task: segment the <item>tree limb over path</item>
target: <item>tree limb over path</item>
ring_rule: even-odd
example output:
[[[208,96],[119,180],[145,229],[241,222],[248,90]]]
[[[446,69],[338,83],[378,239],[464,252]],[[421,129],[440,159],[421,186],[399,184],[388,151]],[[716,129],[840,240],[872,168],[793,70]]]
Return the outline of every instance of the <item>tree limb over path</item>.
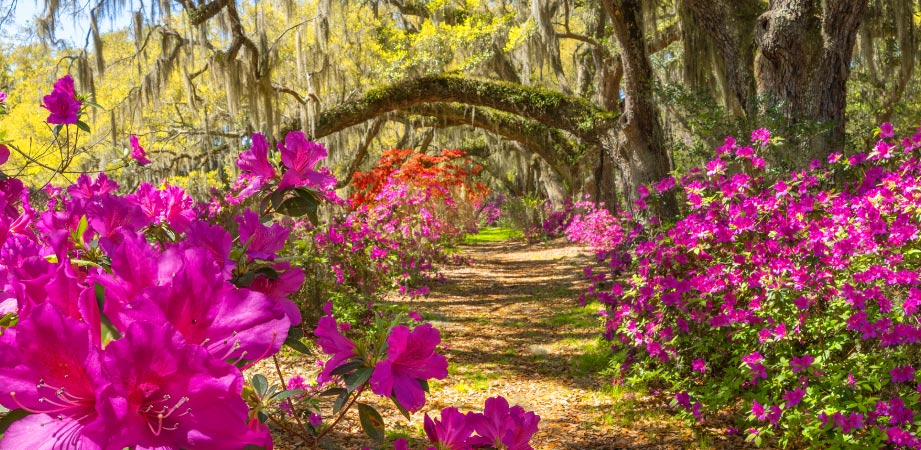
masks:
[[[586,100],[543,89],[501,82],[479,80],[455,75],[434,75],[398,82],[388,86],[371,90],[359,99],[339,105],[320,114],[312,134],[314,138],[320,138],[389,112],[409,109],[418,105],[434,103],[456,103],[489,108],[526,118],[552,128],[567,131],[586,143],[600,144],[602,136],[610,132],[617,124],[617,114],[599,109]]]

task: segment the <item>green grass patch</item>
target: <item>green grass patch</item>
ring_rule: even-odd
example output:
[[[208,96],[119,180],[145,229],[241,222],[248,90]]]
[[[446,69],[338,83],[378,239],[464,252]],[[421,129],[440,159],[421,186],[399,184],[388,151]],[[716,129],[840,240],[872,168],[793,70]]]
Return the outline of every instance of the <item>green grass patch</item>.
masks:
[[[464,236],[463,244],[474,244],[500,242],[522,237],[523,236],[522,231],[507,227],[484,227],[486,228],[481,228],[477,234]]]
[[[572,363],[575,372],[582,375],[597,374],[609,369],[613,355],[610,348],[610,343],[600,338],[595,341],[582,347],[585,352],[573,358]]]
[[[569,326],[581,329],[598,328],[601,321],[597,313],[601,308],[601,304],[594,302],[583,307],[577,306],[558,313],[546,320],[547,325],[556,327],[563,326]]]

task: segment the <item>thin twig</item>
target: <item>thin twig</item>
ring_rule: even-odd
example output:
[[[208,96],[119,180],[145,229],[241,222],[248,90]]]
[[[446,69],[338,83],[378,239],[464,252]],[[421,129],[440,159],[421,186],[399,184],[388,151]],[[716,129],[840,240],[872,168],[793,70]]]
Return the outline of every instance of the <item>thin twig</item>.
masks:
[[[331,424],[318,435],[314,441],[318,443],[320,439],[333,429],[341,420],[345,416],[347,412],[355,402],[360,396],[364,389],[367,384],[367,382],[356,391],[355,395],[349,403],[349,404],[344,407],[339,415],[333,423]]]
[[[292,412],[301,432],[302,432],[306,429],[301,420],[294,401],[294,397],[289,397],[288,401],[291,406]],[[283,389],[287,389],[287,383],[280,368],[280,364],[277,357],[277,354],[273,355],[273,360],[279,379],[282,384]],[[308,439],[310,438],[304,434],[297,434],[303,440],[305,444],[309,444]]]

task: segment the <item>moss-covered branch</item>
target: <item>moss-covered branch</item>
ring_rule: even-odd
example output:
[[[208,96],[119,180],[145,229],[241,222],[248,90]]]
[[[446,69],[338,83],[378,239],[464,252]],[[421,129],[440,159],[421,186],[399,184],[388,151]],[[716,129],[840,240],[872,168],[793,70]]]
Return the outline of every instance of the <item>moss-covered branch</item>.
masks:
[[[611,130],[616,125],[616,114],[598,109],[586,100],[543,89],[508,83],[480,80],[452,75],[434,75],[403,81],[367,92],[362,98],[337,106],[320,114],[314,133],[315,138],[323,137],[391,111],[403,110],[419,105],[433,103],[456,103],[486,107],[523,117],[550,127],[567,131],[575,135],[585,142],[598,142],[601,135]]]
[[[571,168],[576,165],[585,151],[585,147],[572,143],[561,130],[546,126],[540,123],[514,115],[482,108],[472,109],[454,104],[426,104],[413,107],[406,110],[407,113],[434,118],[435,122],[428,125],[445,127],[450,126],[466,125],[481,129],[513,141],[519,142],[529,150],[543,158],[567,183],[571,181],[572,173]]]

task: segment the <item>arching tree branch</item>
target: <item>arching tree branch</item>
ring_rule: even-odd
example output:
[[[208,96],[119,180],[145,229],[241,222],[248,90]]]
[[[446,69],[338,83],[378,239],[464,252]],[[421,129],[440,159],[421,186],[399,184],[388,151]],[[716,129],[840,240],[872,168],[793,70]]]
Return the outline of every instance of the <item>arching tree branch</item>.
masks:
[[[433,104],[431,105],[420,105],[406,110],[407,113],[435,118],[436,122],[429,125],[445,127],[463,125],[472,126],[520,143],[532,152],[543,158],[558,175],[568,183],[573,179],[572,167],[577,165],[586,148],[572,143],[560,130],[548,127],[534,121],[510,114],[482,109],[472,110],[460,106],[448,104]]]
[[[616,126],[616,114],[598,109],[587,101],[547,90],[508,83],[485,81],[450,75],[435,75],[400,82],[368,92],[360,99],[340,105],[321,113],[317,120],[314,138],[323,137],[391,111],[403,110],[419,105],[434,103],[460,103],[468,105],[487,107],[527,118],[547,126],[570,132],[585,142],[597,143],[600,136]]]

